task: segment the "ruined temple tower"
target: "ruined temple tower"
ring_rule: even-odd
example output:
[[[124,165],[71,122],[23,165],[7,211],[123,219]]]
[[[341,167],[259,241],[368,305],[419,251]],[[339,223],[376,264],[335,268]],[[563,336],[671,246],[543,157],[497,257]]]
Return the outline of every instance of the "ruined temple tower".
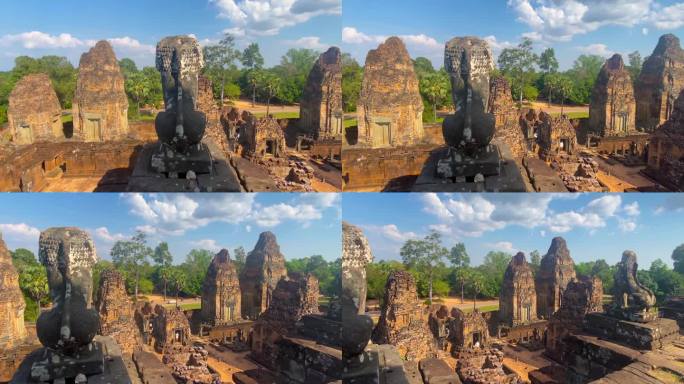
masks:
[[[423,139],[424,133],[422,119],[422,115],[424,108],[423,103],[419,90],[419,85],[410,56],[402,40],[397,37],[391,37],[376,49],[369,52],[366,59],[362,87],[358,103],[358,135],[357,142],[359,146],[374,148],[401,146],[407,146],[419,143]]]
[[[285,264],[285,259],[279,248],[275,235],[270,232],[264,232],[260,236],[255,248],[247,255],[245,267],[240,277],[240,288],[242,292],[242,297],[241,301],[242,309],[242,317],[249,319],[255,319],[268,308],[272,300],[272,295],[280,279],[287,276]]]
[[[621,55],[615,53],[602,67],[592,92],[591,99],[589,125],[594,134],[602,137],[611,136],[624,136],[636,133],[636,101],[630,72],[626,69]]]
[[[537,320],[537,301],[536,296],[535,283],[531,267],[527,262],[524,254],[520,251],[511,260],[505,272],[501,289],[499,314],[500,320],[505,325],[513,327],[531,323]]]
[[[566,287],[576,276],[573,259],[571,257],[565,240],[561,237],[557,237],[552,240],[551,246],[548,251],[541,260],[540,268],[535,280],[535,284],[537,297],[537,314],[539,318],[548,319],[561,307]]]
[[[241,320],[241,294],[238,275],[235,265],[231,260],[228,251],[224,249],[215,255],[208,269],[202,288],[201,308],[202,320],[212,325],[216,325],[230,323]]]
[[[213,85],[210,79],[204,76],[199,75],[198,81],[197,110],[204,113],[207,121],[205,135],[206,138],[210,138],[222,153],[225,157],[228,151],[228,137],[224,130],[220,120],[221,112],[218,104],[214,98]]]
[[[65,138],[61,117],[61,108],[58,98],[47,74],[31,74],[24,77],[17,83],[9,96],[8,118],[9,126],[14,142],[20,145],[31,144],[35,142],[53,142]]]
[[[123,76],[113,49],[109,42],[100,40],[88,53],[81,55],[76,89],[73,102],[74,130],[74,138],[88,142],[102,142],[120,140],[125,138],[129,135],[128,118],[128,100],[125,90]]]
[[[309,75],[300,103],[300,123],[302,130],[316,140],[323,139],[340,139],[342,132],[343,120],[342,97],[342,78],[341,55],[340,48],[332,47],[319,57]]]
[[[497,143],[506,145],[515,159],[521,159],[527,155],[527,144],[519,122],[518,112],[512,97],[510,84],[506,78],[502,77],[496,77],[491,79],[489,97],[487,108],[488,113],[494,114],[495,120],[495,131],[493,140]]]
[[[677,191],[684,191],[684,90],[675,102],[673,112],[668,121],[661,126],[651,135],[648,154],[648,165],[647,170],[648,174],[671,189]]]
[[[101,274],[95,302],[95,307],[99,314],[100,318],[100,327],[99,334],[113,337],[124,352],[130,353],[134,350],[139,347],[141,340],[134,318],[134,308],[126,292],[125,281],[122,275],[117,270],[104,270]]]
[[[373,261],[373,256],[367,239],[361,229],[346,222],[342,222],[343,231],[342,238],[343,247],[342,266],[342,291],[343,308],[354,308],[358,314],[364,314],[366,311],[366,298],[367,294],[366,273],[366,265]]]
[[[684,51],[681,47],[679,38],[671,34],[662,36],[653,52],[644,63],[636,87],[636,125],[638,129],[650,132],[669,119],[674,109],[674,102],[684,87]]]
[[[0,233],[0,293],[0,334],[0,352],[10,350],[22,344],[27,337],[27,333],[24,323],[24,312],[26,305],[21,291],[19,287],[19,276],[15,268],[12,263],[11,255]]]
[[[417,361],[424,358],[433,357],[436,351],[436,344],[428,325],[427,308],[424,308],[418,296],[415,280],[409,272],[403,271],[393,271],[389,276],[386,284],[383,303],[379,320],[373,331],[372,339],[375,344],[391,344],[395,346],[403,359],[413,361]]]

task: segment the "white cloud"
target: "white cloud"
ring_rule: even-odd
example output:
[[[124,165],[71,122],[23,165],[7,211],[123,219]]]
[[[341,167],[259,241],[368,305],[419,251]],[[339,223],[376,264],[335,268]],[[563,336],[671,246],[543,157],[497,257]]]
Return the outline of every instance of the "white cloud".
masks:
[[[216,240],[210,239],[200,239],[202,240],[192,241],[189,243],[194,247],[195,247],[208,250],[212,252],[217,252],[221,250],[222,248],[217,244]]]
[[[257,203],[255,199],[256,194],[153,194],[149,195],[133,194],[122,194],[121,198],[129,204],[130,212],[145,222],[135,228],[149,234],[157,234],[177,236],[183,234],[187,231],[203,227],[215,222],[224,222],[234,224],[244,224],[247,231],[252,229],[251,225],[255,224],[261,227],[274,227],[288,221],[300,223],[306,228],[314,221],[322,219],[324,210],[339,208],[340,203],[339,194],[310,194],[298,196],[288,203],[266,204]]]
[[[107,227],[100,227],[95,229],[95,233],[96,237],[104,242],[111,243],[124,240],[128,237],[120,233],[116,233],[114,234],[110,233]]]
[[[654,0],[508,0],[508,4],[518,16],[517,20],[531,28],[525,35],[538,41],[542,40],[552,42],[566,42],[572,40],[575,36],[586,34],[607,26],[617,26],[632,27],[645,24],[650,25],[658,29],[675,29],[684,25],[684,3],[677,3],[664,7],[658,2]],[[642,33],[647,34],[649,29],[643,26]]]
[[[512,48],[516,46],[516,44],[508,41],[499,41],[493,34],[484,38],[484,40],[488,43],[492,50],[494,55],[497,56],[504,49],[508,48]]]
[[[419,238],[415,232],[401,232],[395,223],[382,226],[365,226],[364,229],[378,233],[391,240],[404,243],[406,240]]]
[[[458,238],[463,236],[472,237],[479,237],[488,232],[496,231],[511,226],[517,226],[531,229],[538,228],[541,236],[546,236],[547,231],[554,233],[563,233],[578,229],[586,229],[590,232],[606,226],[609,220],[616,220],[618,226],[623,221],[622,228],[627,229],[632,227],[636,228],[636,216],[638,216],[638,205],[630,204],[623,207],[621,195],[606,195],[592,200],[579,209],[556,212],[549,207],[553,200],[566,199],[570,197],[558,194],[473,195],[468,194],[458,195],[448,195],[426,194],[422,198],[424,204],[423,210],[435,216],[439,222],[428,227],[443,234]]]
[[[626,204],[623,208],[623,210],[627,216],[638,216],[640,215],[640,211],[639,204],[637,201],[634,202],[630,204]]]
[[[33,31],[16,34],[8,34],[0,37],[0,45],[5,46],[19,45],[27,49],[65,48],[73,48],[86,45],[85,42],[67,33],[63,33],[58,35],[52,35],[38,31]]]
[[[512,243],[507,241],[499,241],[501,242],[491,243],[486,243],[485,246],[490,249],[497,251],[500,251],[513,254],[518,252],[519,250],[518,249],[514,247]]]
[[[25,223],[10,223],[8,224],[0,224],[0,234],[1,232],[6,240],[8,237],[17,238],[24,240],[34,240],[37,244],[40,234],[40,230]]]
[[[138,40],[125,36],[127,37],[113,38],[107,39],[113,47],[115,49],[131,53],[136,53],[149,54],[154,55],[156,51],[156,46],[153,45],[143,44]]]
[[[312,36],[307,37],[303,37],[296,40],[286,40],[285,42],[286,44],[294,46],[298,48],[304,48],[318,50],[322,50],[331,46],[321,42],[320,37]]]
[[[615,52],[608,49],[607,45],[598,43],[596,44],[589,44],[591,45],[577,47],[578,50],[583,53],[593,55],[598,55],[603,57],[607,57],[612,56]]]
[[[642,27],[642,34],[646,36],[647,35],[649,34],[649,29],[644,27],[643,29]]]
[[[220,18],[227,19],[231,24],[230,30],[234,36],[271,36],[279,34],[281,29],[290,27],[307,22],[313,18],[323,15],[341,15],[341,0],[325,0],[319,1],[307,0],[208,0],[217,6]]]
[[[387,39],[385,36],[378,36],[380,35],[372,36],[368,35],[359,31],[353,27],[344,27],[342,30],[342,42],[349,44],[355,44],[380,43]]]
[[[626,232],[632,232],[637,229],[637,224],[634,220],[629,220],[619,219],[618,222],[618,226],[621,231]]]
[[[425,56],[432,59],[442,58],[444,51],[444,44],[434,38],[424,34],[406,34],[404,35],[397,35],[405,44],[412,57]],[[360,45],[366,45],[370,48],[373,48],[386,40],[390,35],[370,35],[362,32],[353,27],[344,27],[342,31],[342,42],[349,44]]]

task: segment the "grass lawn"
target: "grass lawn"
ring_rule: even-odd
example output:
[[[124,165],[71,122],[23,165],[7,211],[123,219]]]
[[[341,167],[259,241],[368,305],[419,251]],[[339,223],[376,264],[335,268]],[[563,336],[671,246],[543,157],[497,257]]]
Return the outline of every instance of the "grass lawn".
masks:
[[[499,305],[491,305],[487,306],[480,307],[477,309],[481,312],[488,312],[495,311],[499,309]],[[469,307],[469,308],[462,310],[466,313],[472,312],[473,311],[472,307]]]
[[[358,120],[356,119],[346,119],[348,120],[344,120],[344,128],[350,128],[348,127],[358,126]]]
[[[589,112],[568,112],[570,113],[565,113],[568,117],[570,119],[580,119],[589,118]],[[556,117],[560,115],[560,113],[552,113],[551,115]]]
[[[61,119],[63,124],[71,122],[73,122],[73,115],[69,114],[70,115],[62,115]]]
[[[299,112],[276,112],[270,114],[273,115],[275,119],[297,119],[301,116],[299,116]],[[261,112],[259,113],[255,113],[254,115],[259,118],[267,116],[265,112]]]
[[[180,304],[181,311],[182,310],[192,310],[201,309],[201,302],[196,302],[194,303]],[[171,303],[173,304],[164,304],[164,307],[168,309],[173,308],[175,308],[176,304]]]

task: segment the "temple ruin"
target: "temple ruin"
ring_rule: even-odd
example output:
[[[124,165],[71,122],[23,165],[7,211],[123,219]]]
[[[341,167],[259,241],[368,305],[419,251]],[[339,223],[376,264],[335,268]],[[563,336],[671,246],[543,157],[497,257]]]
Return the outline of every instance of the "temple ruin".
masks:
[[[354,299],[352,302],[348,303],[358,314],[362,314],[366,312],[366,297],[367,293],[366,274],[366,265],[373,261],[373,256],[367,239],[361,229],[346,222],[342,222],[342,237],[343,253],[342,260],[342,273],[343,277],[342,281],[343,299],[347,298]]]
[[[661,183],[671,189],[677,191],[684,191],[684,92],[676,100],[672,114],[669,119],[650,136],[650,140],[648,158],[648,164],[646,172]]]
[[[518,112],[512,97],[510,83],[503,77],[496,77],[490,80],[490,88],[488,104],[488,113],[493,114],[495,118],[495,131],[493,141],[507,146],[512,156],[516,159],[521,159],[527,155],[528,149],[527,144],[519,120]]]
[[[99,287],[97,291],[97,297],[95,301],[95,307],[100,317],[100,327],[99,334],[106,336],[111,336],[117,343],[124,353],[131,353],[136,349],[140,348],[141,342],[139,330],[135,327],[134,307],[128,297],[123,276],[118,271],[106,269],[101,273]]]
[[[452,308],[450,315],[453,320],[449,322],[448,326],[449,332],[449,338],[452,346],[451,353],[453,354],[464,349],[483,348],[488,347],[490,343],[489,330],[486,320],[478,310],[467,312],[462,311],[457,308]]]
[[[670,118],[674,110],[675,100],[684,88],[684,51],[681,47],[679,38],[671,34],[660,36],[659,42],[653,52],[644,63],[635,89],[636,105],[636,125],[638,129],[651,132]]]
[[[540,152],[540,157],[549,161],[558,156],[575,154],[577,144],[577,137],[575,128],[567,117],[563,116],[557,117],[553,117],[541,111],[539,115],[541,122],[538,128],[538,140]]]
[[[244,134],[241,138],[241,143],[243,147],[243,153],[245,156],[257,159],[274,158],[280,158],[285,157],[286,146],[283,129],[276,119],[271,117],[257,118],[253,117],[246,122],[243,130]]]
[[[564,344],[563,340],[569,333],[581,330],[583,318],[589,313],[598,312],[603,312],[603,285],[601,279],[595,276],[593,277],[582,277],[570,281],[563,292],[563,300],[558,311],[552,314],[547,325],[547,330],[545,347],[548,355],[555,360],[562,363],[564,354]]]
[[[566,241],[561,237],[557,237],[552,240],[551,245],[547,253],[542,258],[539,270],[535,278],[535,284],[537,299],[537,316],[542,319],[549,319],[562,305],[565,290],[569,282],[576,278],[576,274],[574,268],[574,262],[567,247]]]
[[[11,254],[0,234],[0,291],[4,293],[0,297],[0,350],[10,350],[22,344],[28,335],[24,324],[24,311],[26,307],[23,295],[19,287],[19,276],[12,262]]]
[[[99,41],[89,52],[82,55],[80,60],[77,83],[73,104],[73,136],[79,140],[89,142],[106,142],[124,139],[129,135],[128,114],[128,100],[125,90],[123,77],[116,56],[110,43],[106,41]]]
[[[592,91],[589,124],[593,132],[601,137],[610,136],[624,136],[636,133],[636,102],[630,72],[626,69],[621,55],[615,54],[604,64]]]
[[[221,156],[227,156],[229,152],[228,136],[221,121],[221,110],[214,97],[213,85],[210,79],[200,74],[198,81],[197,109],[205,114],[207,122],[206,127],[205,138],[211,140],[216,147]]]
[[[324,53],[320,55],[309,74],[300,103],[300,129],[307,135],[316,140],[341,140],[343,122],[342,99],[342,83],[341,50],[336,47],[331,47]]]
[[[284,256],[281,252],[275,235],[271,232],[264,232],[260,236],[255,248],[247,255],[245,266],[240,278],[240,287],[242,292],[241,305],[242,306],[241,313],[244,318],[255,320],[271,305],[273,292],[281,278],[286,277],[287,273],[285,266],[285,260]]]
[[[64,130],[61,118],[62,110],[57,95],[47,74],[31,74],[23,77],[15,86],[9,96],[9,104],[7,115],[10,131],[14,143],[21,145],[31,144],[35,142],[42,142],[59,141],[65,138]]]
[[[513,327],[520,325],[528,324],[537,320],[537,300],[534,277],[530,266],[527,262],[523,253],[518,252],[511,260],[505,272],[501,290],[499,315],[502,322]]]
[[[207,274],[202,286],[201,314],[204,321],[212,325],[216,325],[234,322],[241,320],[241,294],[238,275],[235,265],[231,260],[228,251],[224,249],[215,255],[208,269]]]
[[[397,37],[390,37],[376,49],[369,52],[366,58],[362,87],[358,103],[358,128],[356,140],[352,140],[356,145],[369,148],[378,148],[417,145],[424,137],[422,115],[424,108],[422,99],[420,95],[418,81],[411,58],[402,40]]]
[[[427,323],[427,309],[423,305],[418,297],[415,281],[412,275],[405,271],[393,271],[389,276],[385,288],[384,298],[379,320],[373,331],[373,342],[379,344],[390,344],[396,347],[401,357],[406,360],[418,360],[429,357],[435,357],[436,351],[435,343]]]

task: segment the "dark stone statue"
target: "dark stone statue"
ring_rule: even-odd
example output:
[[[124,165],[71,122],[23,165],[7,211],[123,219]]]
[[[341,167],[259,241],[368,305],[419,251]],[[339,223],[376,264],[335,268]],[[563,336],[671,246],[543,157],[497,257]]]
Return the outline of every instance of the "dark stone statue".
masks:
[[[203,137],[207,122],[205,114],[197,110],[199,73],[204,66],[204,61],[201,47],[195,38],[184,36],[175,36],[163,39],[157,46],[156,65],[161,74],[162,86],[164,95],[165,111],[158,114],[155,125],[158,136],[161,142],[169,146],[175,151],[181,153],[187,153],[190,148],[199,144]]]
[[[610,314],[628,321],[645,322],[657,319],[656,300],[654,293],[648,288],[639,282],[637,275],[638,266],[636,253],[632,251],[625,251],[615,273],[614,279],[613,294],[614,299]]]
[[[90,343],[99,328],[99,316],[96,310],[91,307],[92,288],[92,267],[96,261],[94,244],[87,233],[75,228],[51,228],[41,233],[39,257],[42,264],[46,267],[49,287],[53,306],[50,311],[43,312],[37,321],[37,333],[41,343],[47,347],[60,350],[66,354],[72,354],[80,348]]]

